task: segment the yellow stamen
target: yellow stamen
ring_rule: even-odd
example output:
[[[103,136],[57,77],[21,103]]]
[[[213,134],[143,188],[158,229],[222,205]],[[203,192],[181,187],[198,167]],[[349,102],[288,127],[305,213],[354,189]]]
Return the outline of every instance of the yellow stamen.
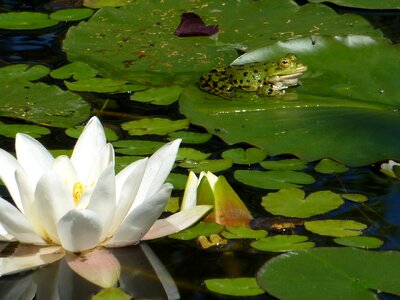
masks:
[[[75,205],[77,205],[79,202],[80,198],[84,192],[85,189],[81,182],[76,182],[73,188],[73,196]]]

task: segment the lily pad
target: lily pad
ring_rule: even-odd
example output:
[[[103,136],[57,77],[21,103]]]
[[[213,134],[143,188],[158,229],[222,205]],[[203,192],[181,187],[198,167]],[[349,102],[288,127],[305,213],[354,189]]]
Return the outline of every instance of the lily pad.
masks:
[[[63,81],[67,88],[73,91],[87,92],[110,93],[117,93],[125,91],[125,86],[127,83],[126,81],[107,78],[88,78],[84,79],[81,79],[73,82]]]
[[[81,134],[85,126],[80,126],[76,126],[75,127],[66,129],[65,132],[69,137],[77,139]],[[107,141],[111,142],[113,141],[117,141],[119,138],[115,131],[109,128],[105,127],[104,128],[105,133],[107,140]]]
[[[359,299],[372,300],[378,297],[375,292],[385,292],[400,295],[400,286],[398,280],[400,273],[400,252],[394,251],[378,252],[349,248],[335,248],[316,248],[308,249],[297,252],[289,252],[271,259],[261,267],[257,275],[257,280],[261,287],[273,296],[279,299],[295,300],[300,299],[325,299],[329,300],[344,299]]]
[[[223,152],[222,155],[223,158],[231,158],[233,162],[233,163],[238,164],[247,164],[246,165],[258,163],[266,158],[267,154],[265,151],[257,148],[249,148],[245,150],[241,148],[236,148],[234,149],[230,149]]]
[[[93,15],[93,10],[85,8],[69,8],[67,9],[62,9],[50,14],[50,18],[59,21],[77,21],[82,20],[88,18]]]
[[[36,138],[41,137],[41,136],[50,134],[51,132],[48,128],[36,125],[20,124],[0,124],[0,135],[10,138],[15,138],[16,134],[19,133],[24,133],[29,135],[32,137]]]
[[[305,173],[294,171],[269,171],[247,170],[236,170],[234,174],[235,179],[245,184],[256,187],[260,188],[269,189],[276,189],[291,188],[298,187],[303,184],[310,184],[316,181],[312,176]]]
[[[176,131],[168,134],[169,140],[174,140],[172,139],[180,138],[182,139],[182,143],[189,144],[198,144],[205,143],[211,139],[212,135],[208,133],[193,132],[187,131]]]
[[[327,236],[342,237],[357,236],[362,234],[362,230],[366,229],[368,227],[364,224],[356,221],[350,220],[318,220],[314,221],[308,221],[304,222],[305,228],[310,231],[317,234]]]
[[[58,24],[58,20],[50,19],[48,15],[43,13],[37,12],[11,12],[7,13],[0,13],[0,28],[4,29],[17,30],[22,30],[39,29],[53,26]]]
[[[247,239],[259,239],[263,238],[268,234],[266,230],[255,230],[245,227],[226,227],[224,231],[221,232],[221,234],[224,238],[229,239],[242,239],[246,238]]]
[[[130,164],[135,161],[140,159],[145,158],[142,156],[116,156],[115,159],[115,165],[116,173],[120,172],[122,170]]]
[[[327,158],[323,158],[314,168],[317,172],[327,174],[338,173],[342,173],[348,171],[349,168],[344,165],[337,162],[333,160]]]
[[[341,194],[341,196],[342,198],[350,201],[359,203],[364,202],[368,200],[368,197],[364,195],[355,193],[343,193],[345,194]]]
[[[129,155],[149,155],[153,153],[165,143],[155,141],[135,140],[120,140],[112,143],[115,148],[115,152],[120,154]]]
[[[80,62],[75,62],[63,66],[59,68],[52,71],[51,70],[50,76],[56,79],[67,79],[71,77],[72,77],[76,80],[91,78],[95,77],[97,75],[98,71],[95,69],[84,63]]]
[[[243,278],[232,278],[212,279],[208,279],[204,281],[205,284],[208,289],[213,292],[225,295],[234,296],[253,296],[260,295],[266,293],[259,286],[255,278],[241,277]]]
[[[117,7],[131,4],[136,1],[134,0],[84,0],[83,2],[84,6],[85,6],[93,8],[99,8],[107,6]]]
[[[110,288],[104,289],[99,292],[92,297],[92,300],[112,300],[110,299],[117,300],[127,300],[131,299],[131,296],[127,294],[119,288],[112,287]]]
[[[175,190],[184,190],[186,185],[187,177],[186,175],[177,173],[170,173],[167,178],[166,181],[167,182],[173,184],[174,191]]]
[[[172,86],[170,87],[166,87],[152,88],[142,91],[135,92],[130,98],[131,100],[141,102],[148,102],[157,105],[170,105],[178,100],[182,91],[182,87],[176,86]]]
[[[274,236],[263,238],[257,241],[252,242],[251,245],[255,249],[263,251],[276,252],[282,252],[298,250],[310,248],[315,246],[315,243],[308,241],[308,237],[299,235],[274,235]]]
[[[340,245],[352,247],[371,249],[382,247],[383,241],[379,239],[374,237],[362,236],[351,236],[349,237],[342,237],[334,238],[333,241],[338,244]]]
[[[16,80],[21,81],[34,81],[46,76],[50,71],[48,67],[41,65],[16,64],[15,64],[4,67],[0,68],[0,80],[5,80],[12,81]]]
[[[376,39],[366,36],[344,36],[295,39],[255,50],[240,57],[235,63],[246,63],[257,60],[275,59],[288,52],[295,52],[301,61],[308,65],[308,70],[302,79],[302,86],[289,89],[284,97],[258,97],[250,94],[230,101],[202,92],[194,85],[184,90],[180,100],[180,109],[192,123],[206,128],[209,132],[217,135],[229,144],[245,142],[265,150],[271,155],[291,153],[306,161],[312,161],[327,157],[349,166],[360,166],[391,158],[400,160],[400,121],[398,108],[400,96],[398,85],[400,78],[400,66],[394,72],[392,64],[400,55],[400,46],[394,45],[383,39]],[[320,63],[323,56],[324,64]]]
[[[178,151],[177,158],[178,161],[186,161],[184,160],[193,161],[200,161],[205,160],[212,154],[210,153],[204,153],[198,150],[192,149],[193,148],[188,148],[180,147]]]
[[[377,2],[368,0],[309,0],[309,2],[316,3],[328,2],[333,3],[337,5],[349,7],[361,8],[368,9],[400,9],[400,4],[398,0],[389,0],[381,1]]]
[[[200,222],[194,226],[174,234],[168,236],[171,238],[183,240],[189,240],[194,239],[200,236],[209,236],[212,234],[217,234],[223,230],[224,226],[221,225],[216,223]]]
[[[186,168],[194,172],[195,173],[199,173],[203,171],[207,172],[208,171],[214,173],[225,170],[229,169],[232,165],[233,163],[231,159],[209,159],[211,160],[193,161],[185,161],[179,164],[180,167]]]
[[[308,218],[308,217],[328,212],[338,207],[343,204],[342,198],[337,194],[330,191],[320,191],[312,193],[305,198],[305,191],[298,189],[282,189],[279,191],[274,193],[270,193],[266,196],[262,198],[262,206],[269,212],[275,215],[280,215],[288,217]]]
[[[281,159],[283,160],[266,161],[260,162],[260,166],[261,166],[266,169],[271,170],[302,170],[308,168],[307,164],[303,161],[299,159]]]
[[[138,136],[152,134],[161,135],[165,135],[171,132],[179,130],[188,128],[189,122],[187,119],[175,120],[176,121],[163,118],[147,118],[141,120],[133,121],[129,121],[121,124],[122,129],[127,130],[130,135]]]

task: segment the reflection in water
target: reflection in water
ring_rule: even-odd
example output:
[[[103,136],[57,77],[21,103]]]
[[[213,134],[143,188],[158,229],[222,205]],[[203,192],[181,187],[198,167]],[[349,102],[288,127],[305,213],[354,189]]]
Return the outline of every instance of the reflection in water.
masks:
[[[0,279],[0,300],[30,299],[47,300],[91,299],[93,295],[99,292],[101,288],[90,282],[82,278],[69,267],[65,259],[49,265],[34,271],[18,275],[7,276]],[[114,255],[121,265],[121,276],[117,287],[121,289],[135,299],[180,299],[179,292],[172,278],[161,262],[148,245],[144,243],[138,246],[129,247],[107,250]]]

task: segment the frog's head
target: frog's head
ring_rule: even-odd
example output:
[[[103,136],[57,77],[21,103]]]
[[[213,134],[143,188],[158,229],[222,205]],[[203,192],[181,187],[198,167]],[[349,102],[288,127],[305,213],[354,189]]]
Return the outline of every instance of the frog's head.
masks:
[[[299,62],[295,54],[290,53],[281,58],[276,62],[270,65],[268,69],[268,83],[275,84],[279,83],[280,84],[288,87],[290,86],[294,86],[298,84],[299,79],[307,69],[307,66]]]

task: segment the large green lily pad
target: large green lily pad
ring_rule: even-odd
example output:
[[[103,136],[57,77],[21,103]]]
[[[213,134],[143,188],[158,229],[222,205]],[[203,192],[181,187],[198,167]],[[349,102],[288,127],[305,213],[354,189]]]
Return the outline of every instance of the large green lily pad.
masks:
[[[400,160],[400,115],[398,109],[400,102],[400,91],[397,86],[400,79],[400,65],[393,64],[400,55],[400,46],[394,46],[385,40],[372,38],[367,36],[350,36],[346,37],[320,37],[296,39],[253,51],[241,57],[234,63],[246,63],[252,61],[280,57],[283,53],[294,52],[309,68],[302,80],[303,86],[289,89],[287,95],[280,97],[259,97],[247,94],[229,101],[220,97],[201,92],[195,85],[188,87],[183,93],[180,100],[180,109],[192,123],[203,126],[211,133],[216,134],[229,144],[245,142],[265,150],[272,155],[291,153],[307,161],[329,157],[350,166],[359,166],[390,158]]]
[[[381,252],[376,252],[351,248],[335,248],[314,248],[296,252],[289,252],[271,259],[258,271],[257,280],[261,287],[276,298],[289,300],[294,299],[343,299],[366,300],[378,299],[374,291],[385,292],[400,295],[400,286],[399,282],[400,272],[400,252],[391,251]]]
[[[102,8],[87,22],[83,22],[69,30],[63,44],[64,50],[71,62],[80,61],[88,63],[100,71],[103,77],[148,83],[166,84],[166,83],[192,80],[211,67],[229,64],[237,55],[237,48],[244,50],[270,44],[278,40],[283,40],[312,35],[347,34],[367,34],[371,36],[381,36],[380,32],[376,30],[364,19],[358,16],[349,14],[339,15],[325,5],[315,4],[300,6],[291,0],[237,1],[188,1],[184,0],[166,1],[135,1],[137,2],[119,8],[107,7]],[[180,21],[181,13],[189,10],[201,16],[206,24],[218,24],[220,29],[218,34],[212,37],[179,37],[173,34]]]
[[[309,2],[315,3],[328,2],[343,6],[360,8],[373,9],[400,9],[400,2],[397,0],[374,1],[368,0],[309,0]]]

